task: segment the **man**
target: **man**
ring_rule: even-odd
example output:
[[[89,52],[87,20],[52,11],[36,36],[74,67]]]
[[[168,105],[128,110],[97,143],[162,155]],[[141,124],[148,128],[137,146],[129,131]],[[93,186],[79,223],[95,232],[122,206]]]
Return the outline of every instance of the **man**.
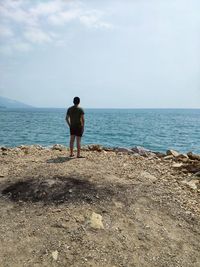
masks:
[[[70,128],[70,157],[74,157],[74,153],[73,155],[74,143],[76,137],[77,149],[77,157],[80,158],[81,144],[81,138],[84,131],[84,113],[83,109],[79,107],[80,99],[79,97],[74,97],[73,101],[74,105],[69,108],[68,108],[66,116],[66,121]]]

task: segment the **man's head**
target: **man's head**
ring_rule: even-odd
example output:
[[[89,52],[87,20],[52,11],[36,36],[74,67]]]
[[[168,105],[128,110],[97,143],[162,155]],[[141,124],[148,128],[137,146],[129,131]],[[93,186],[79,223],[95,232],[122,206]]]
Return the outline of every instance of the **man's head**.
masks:
[[[73,101],[74,105],[79,105],[80,101],[80,98],[78,97],[74,97]]]

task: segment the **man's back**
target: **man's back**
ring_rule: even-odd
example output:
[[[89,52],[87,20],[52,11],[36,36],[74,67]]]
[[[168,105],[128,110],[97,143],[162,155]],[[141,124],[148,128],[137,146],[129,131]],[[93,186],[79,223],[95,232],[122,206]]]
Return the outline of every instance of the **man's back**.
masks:
[[[75,105],[73,106],[71,106],[67,111],[67,116],[71,117],[70,118],[70,125],[73,127],[78,127],[82,126],[81,119],[81,117],[84,113],[83,109]]]

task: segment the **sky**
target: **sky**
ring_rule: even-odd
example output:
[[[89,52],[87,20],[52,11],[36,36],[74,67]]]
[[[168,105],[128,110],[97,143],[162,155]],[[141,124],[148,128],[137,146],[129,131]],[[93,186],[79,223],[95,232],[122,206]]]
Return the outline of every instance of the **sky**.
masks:
[[[11,98],[38,107],[67,107],[72,104],[73,97],[78,95],[81,99],[81,106],[88,108],[200,108],[200,0],[192,0],[86,0],[82,1],[70,0],[0,0],[0,96]]]

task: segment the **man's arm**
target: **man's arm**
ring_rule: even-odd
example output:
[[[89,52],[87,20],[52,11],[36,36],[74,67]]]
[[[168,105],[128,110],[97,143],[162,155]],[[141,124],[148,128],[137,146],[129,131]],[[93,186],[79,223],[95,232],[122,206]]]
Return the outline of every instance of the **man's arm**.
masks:
[[[65,119],[69,127],[70,127],[70,117],[67,113],[66,116],[66,118]]]
[[[81,124],[84,130],[85,121],[84,114],[82,114],[81,117]]]

